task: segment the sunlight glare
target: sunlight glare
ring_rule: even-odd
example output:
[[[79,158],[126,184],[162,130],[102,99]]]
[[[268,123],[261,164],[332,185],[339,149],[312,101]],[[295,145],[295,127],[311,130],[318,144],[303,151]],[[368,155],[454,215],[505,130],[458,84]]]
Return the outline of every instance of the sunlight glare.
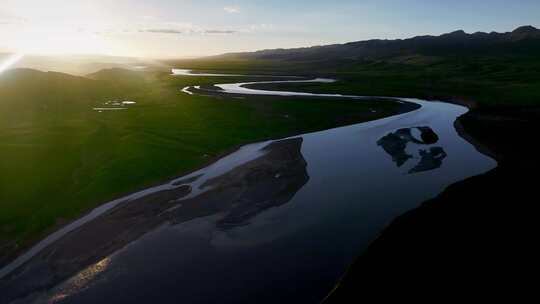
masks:
[[[22,59],[24,56],[24,54],[18,53],[19,54],[15,54],[8,56],[7,60],[3,61],[5,62],[0,62],[0,73],[1,73],[5,71]]]

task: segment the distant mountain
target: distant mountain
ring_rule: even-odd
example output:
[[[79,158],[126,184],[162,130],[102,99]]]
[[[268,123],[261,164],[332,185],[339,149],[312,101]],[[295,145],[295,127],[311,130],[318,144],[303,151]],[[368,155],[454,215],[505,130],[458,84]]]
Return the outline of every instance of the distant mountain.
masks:
[[[17,68],[15,69],[8,70],[0,74],[0,87],[3,92],[14,90],[18,90],[24,93],[29,93],[35,90],[36,91],[43,90],[40,92],[57,91],[67,91],[70,89],[75,87],[80,88],[90,87],[95,81],[85,78],[57,72],[43,72],[38,70],[21,68]]]
[[[0,87],[4,90],[20,90],[24,92],[43,89],[43,92],[52,90],[67,91],[73,87],[84,88],[93,88],[95,81],[86,78],[58,72],[45,72],[33,69],[19,68],[8,70],[0,74]]]
[[[13,68],[22,68],[33,69],[43,71],[52,71],[82,76],[105,69],[116,68],[120,68],[136,70],[142,70],[162,67],[159,62],[151,60],[125,57],[98,55],[52,55],[48,56],[34,55],[26,55],[11,67]],[[0,62],[10,54],[0,52]]]
[[[15,114],[37,111],[42,111],[54,109],[56,114],[61,113],[73,108],[84,107],[85,109],[99,101],[106,100],[116,92],[114,86],[106,82],[57,72],[46,72],[30,69],[11,69],[0,74],[0,112],[8,113],[12,116],[16,116]]]
[[[540,30],[532,26],[522,26],[511,32],[501,33],[493,32],[489,33],[481,32],[470,34],[460,30],[438,36],[419,36],[407,39],[387,40],[381,40],[377,39],[339,44],[290,49],[276,49],[245,53],[231,53],[217,56],[221,58],[231,58],[297,61],[316,61],[338,59],[375,59],[379,58],[412,55],[439,56],[469,54],[490,55],[506,54],[515,55],[537,55],[540,51]]]

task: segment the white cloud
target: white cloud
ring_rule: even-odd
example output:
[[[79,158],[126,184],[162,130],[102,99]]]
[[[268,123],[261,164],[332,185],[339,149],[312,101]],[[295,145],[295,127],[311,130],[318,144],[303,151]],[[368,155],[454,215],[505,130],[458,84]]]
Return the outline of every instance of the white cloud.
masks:
[[[148,26],[135,31],[142,33],[165,34],[234,34],[239,32],[239,31],[226,28],[207,28],[189,23],[162,22],[155,22]]]
[[[208,29],[198,29],[194,30],[190,29],[188,30],[170,29],[160,28],[158,29],[149,29],[139,30],[139,32],[147,33],[162,34],[233,34],[238,32],[234,30],[230,30]]]
[[[235,13],[240,13],[240,9],[237,7],[228,6],[223,8],[225,12],[234,14]]]

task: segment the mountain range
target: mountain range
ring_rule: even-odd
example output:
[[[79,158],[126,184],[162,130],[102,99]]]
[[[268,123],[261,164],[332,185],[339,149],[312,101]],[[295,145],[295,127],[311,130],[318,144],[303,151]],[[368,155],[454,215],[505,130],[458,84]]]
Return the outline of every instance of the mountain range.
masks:
[[[330,45],[288,49],[273,49],[241,53],[229,53],[217,57],[224,59],[249,59],[272,60],[301,61],[316,61],[338,59],[376,59],[407,55],[441,56],[467,54],[490,55],[508,54],[513,55],[535,55],[540,53],[540,30],[532,26],[521,26],[510,32],[502,33],[492,32],[488,33],[478,32],[470,34],[460,30],[438,36],[418,36],[407,39],[385,40],[378,39]]]

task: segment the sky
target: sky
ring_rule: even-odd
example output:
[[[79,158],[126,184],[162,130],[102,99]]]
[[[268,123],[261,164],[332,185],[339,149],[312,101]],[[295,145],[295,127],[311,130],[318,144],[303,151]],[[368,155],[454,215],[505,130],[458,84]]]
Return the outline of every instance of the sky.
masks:
[[[378,38],[385,39],[405,38],[425,34],[437,35],[459,29],[469,32],[484,31],[506,32],[522,25],[540,26],[540,0],[505,1],[501,0],[349,0],[286,0],[227,0],[223,1],[217,0],[49,0],[0,0],[0,51],[30,54],[94,54],[153,58],[194,57],[241,51],[249,51],[272,48],[286,48],[338,43]]]

